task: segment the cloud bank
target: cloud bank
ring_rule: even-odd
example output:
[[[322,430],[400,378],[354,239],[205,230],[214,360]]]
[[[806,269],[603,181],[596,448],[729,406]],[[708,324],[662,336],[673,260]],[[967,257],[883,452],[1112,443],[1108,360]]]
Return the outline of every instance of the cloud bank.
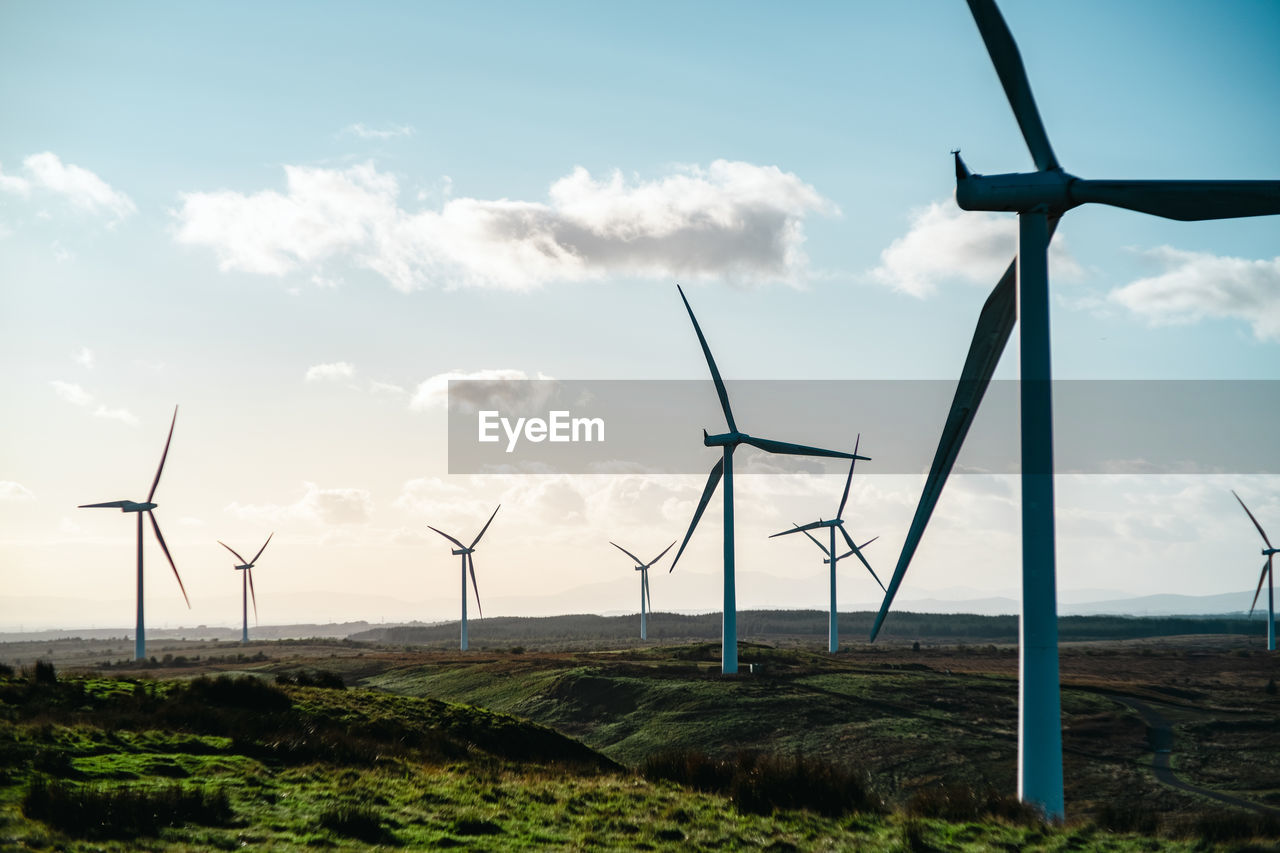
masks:
[[[1257,340],[1280,340],[1280,256],[1270,260],[1253,260],[1188,251],[1162,246],[1141,253],[1163,269],[1159,274],[1138,280],[1112,291],[1108,298],[1156,325],[1188,324],[1207,318],[1236,318],[1248,322]]]
[[[88,213],[108,216],[118,221],[136,212],[136,206],[128,195],[115,189],[93,172],[77,165],[65,163],[54,153],[46,151],[26,157],[23,162],[25,176],[7,175],[0,171],[0,192],[29,198],[34,190],[44,191],[60,197],[71,204],[73,208]]]
[[[960,281],[992,288],[1017,254],[1017,217],[987,212],[967,212],[948,202],[935,202],[912,213],[911,229],[882,251],[879,264],[869,272],[872,280],[920,299],[932,295],[943,281]],[[1050,247],[1051,276],[1072,278],[1081,276],[1081,268],[1064,247],[1063,237],[1059,233]]]
[[[837,208],[795,175],[772,166],[717,160],[705,169],[694,165],[654,180],[627,179],[618,171],[599,181],[581,167],[550,185],[547,201],[451,198],[438,209],[411,211],[400,206],[398,180],[367,163],[342,170],[285,165],[286,189],[243,193],[228,190],[183,193],[174,236],[179,243],[213,249],[222,270],[281,276],[297,271],[318,274],[325,263],[345,263],[374,272],[405,293],[432,286],[467,286],[526,291],[552,281],[583,281],[618,275],[669,277],[722,277],[741,281],[794,280],[804,269],[802,220],[810,213],[838,214]]]
[[[260,520],[275,523],[298,521],[324,525],[346,525],[367,523],[371,517],[373,504],[369,490],[353,488],[337,488],[323,489],[311,482],[304,482],[304,494],[291,504],[243,504],[233,502],[225,507],[225,511],[238,518]]]

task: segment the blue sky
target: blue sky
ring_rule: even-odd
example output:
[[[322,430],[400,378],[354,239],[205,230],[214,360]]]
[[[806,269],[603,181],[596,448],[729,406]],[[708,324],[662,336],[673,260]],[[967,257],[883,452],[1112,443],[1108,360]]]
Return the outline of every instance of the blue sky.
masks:
[[[982,298],[1012,254],[1013,218],[958,213],[951,201],[953,147],[980,173],[1030,169],[1030,160],[963,2],[913,3],[745,4],[6,4],[0,8],[0,281],[0,384],[10,412],[0,456],[6,509],[0,563],[12,605],[0,605],[0,623],[130,624],[131,527],[116,514],[73,510],[79,502],[143,496],[173,403],[183,404],[159,514],[194,599],[190,613],[149,551],[150,611],[173,624],[231,622],[233,586],[214,539],[240,546],[280,529],[259,579],[265,621],[339,616],[358,561],[360,593],[418,602],[428,618],[453,612],[454,564],[424,525],[469,528],[502,500],[480,586],[523,597],[580,589],[575,609],[631,607],[631,576],[609,562],[607,539],[630,529],[643,552],[681,535],[702,483],[448,478],[442,414],[419,390],[433,375],[495,371],[572,378],[702,378],[705,370],[671,284],[685,281],[726,376],[742,378],[948,378],[957,374]],[[1094,178],[1280,178],[1279,6],[1269,2],[1003,3],[1053,144],[1067,171]],[[1183,224],[1095,206],[1070,212],[1055,245],[1054,369],[1060,378],[1277,378],[1280,350],[1280,222],[1276,218]],[[1255,583],[1252,532],[1225,490],[1233,484],[1280,527],[1275,477],[1091,479],[1063,486],[1062,587],[1203,593]],[[957,481],[943,506],[974,538],[957,552],[926,541],[902,596],[965,585],[987,592],[1016,588],[1016,494],[998,478]],[[857,499],[869,534],[882,534],[880,564],[891,565],[919,491],[913,478],[868,477]],[[760,483],[757,515],[740,515],[740,542],[772,529],[777,517],[820,512],[838,482]],[[655,605],[713,609],[697,580],[718,571],[711,514],[679,574],[654,581]],[[745,556],[747,571],[807,578],[806,551],[762,548]],[[351,618],[409,618],[412,608],[346,598]],[[1160,538],[1189,524],[1201,531],[1177,549]],[[1088,537],[1071,519],[1099,508]],[[876,598],[850,578],[849,602]],[[1140,550],[1132,530],[1160,520]],[[998,375],[1015,376],[1016,342]]]

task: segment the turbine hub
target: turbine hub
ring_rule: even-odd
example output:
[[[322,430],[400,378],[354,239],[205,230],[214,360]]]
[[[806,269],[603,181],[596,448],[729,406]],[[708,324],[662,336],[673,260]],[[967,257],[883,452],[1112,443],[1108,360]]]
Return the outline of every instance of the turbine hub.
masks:
[[[139,503],[129,502],[120,509],[124,513],[148,511],[157,507],[157,504],[149,502]]]
[[[1071,185],[1077,178],[1062,171],[1040,171],[1029,173],[1014,173],[994,175],[984,175],[962,172],[962,162],[957,158],[957,181],[955,195],[958,206],[965,210],[973,211],[977,210],[1015,212],[1027,212],[1040,208],[1059,214],[1077,205],[1071,195]]]
[[[739,444],[749,437],[747,434],[740,432],[732,432],[716,435],[708,435],[704,430],[704,446],[712,447],[715,446],[726,446]]]
[[[455,549],[450,552],[454,555],[464,555],[473,553],[475,549],[469,548],[463,549]]]

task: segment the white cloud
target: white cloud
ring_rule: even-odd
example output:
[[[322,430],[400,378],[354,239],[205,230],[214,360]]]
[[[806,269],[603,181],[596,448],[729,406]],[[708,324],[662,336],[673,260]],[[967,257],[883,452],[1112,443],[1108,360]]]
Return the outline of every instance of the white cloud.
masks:
[[[465,390],[469,396],[456,402],[466,409],[474,409],[481,405],[492,406],[502,409],[513,409],[529,406],[532,402],[530,394],[545,396],[549,388],[531,384],[529,380],[552,380],[540,371],[535,377],[530,377],[525,371],[516,369],[482,369],[470,372],[451,371],[435,375],[419,384],[409,404],[410,410],[419,411],[448,408],[450,380],[465,380],[471,383]],[[461,394],[463,389],[455,389]]]
[[[247,194],[227,190],[183,194],[175,238],[181,243],[214,249],[221,269],[280,276],[301,269],[315,274],[321,262],[337,259],[377,273],[402,292],[436,285],[528,289],[555,280],[591,280],[615,275],[721,277],[748,281],[797,279],[805,267],[802,222],[809,212],[838,213],[834,205],[796,176],[774,167],[718,160],[706,168],[691,166],[655,180],[626,179],[619,171],[600,181],[581,168],[550,185],[548,202],[449,198],[436,210],[409,211],[399,206],[397,179],[366,164],[340,170],[286,165],[286,192],[268,190]]]
[[[347,379],[352,378],[355,372],[354,366],[347,362],[338,362],[313,365],[306,372],[305,381],[321,381]]]
[[[370,519],[372,512],[372,500],[368,490],[353,488],[341,488],[321,489],[315,483],[305,482],[303,486],[304,493],[298,500],[290,504],[272,504],[250,505],[232,502],[224,510],[238,518],[276,522],[303,521],[315,524],[332,525],[363,524]]]
[[[1280,339],[1280,256],[1270,260],[1251,260],[1176,249],[1167,245],[1141,252],[1164,271],[1154,276],[1141,279],[1112,291],[1109,299],[1144,317],[1153,325],[1186,324],[1210,317],[1242,319],[1249,323],[1258,340]]]
[[[920,298],[932,295],[941,282],[957,280],[989,287],[994,286],[1015,256],[1017,249],[1017,220],[1015,216],[988,212],[965,212],[951,202],[934,202],[926,207],[913,212],[910,230],[882,251],[879,265],[870,271],[871,279],[898,291]],[[1057,235],[1050,247],[1051,274],[1055,277],[1080,277],[1081,269],[1064,247],[1062,235]]]
[[[47,151],[24,158],[24,167],[31,176],[31,184],[62,196],[78,209],[91,213],[105,213],[121,220],[137,210],[133,202],[125,193],[116,190],[94,173],[75,164],[64,164],[57,155]]]
[[[99,405],[93,412],[94,416],[100,418],[118,420],[130,425],[138,425],[140,420],[128,410],[123,408],[109,408],[103,405]]]
[[[26,197],[30,195],[30,182],[23,178],[17,176],[5,174],[0,167],[0,191],[10,194]]]
[[[82,346],[73,357],[76,363],[84,367],[89,368],[94,367],[95,359],[93,352],[87,347]]]
[[[384,394],[396,396],[407,393],[404,388],[393,383],[389,383],[376,380],[372,380],[370,384],[370,393],[375,394]]]
[[[93,404],[96,398],[76,383],[54,380],[49,383],[61,399],[73,405],[81,407],[87,407]],[[138,425],[139,419],[125,408],[109,408],[105,405],[99,404],[92,414],[99,418],[118,420],[131,425]]]
[[[93,400],[93,396],[77,384],[55,380],[50,383],[59,397],[65,401],[77,406],[89,406]]]
[[[356,136],[366,139],[377,139],[382,140],[399,137],[408,137],[414,135],[415,131],[412,127],[403,125],[393,125],[383,129],[371,128],[361,123],[355,123],[343,128],[342,133]]]
[[[35,499],[35,495],[20,483],[13,481],[0,481],[0,501],[7,501],[20,502],[31,501]]]

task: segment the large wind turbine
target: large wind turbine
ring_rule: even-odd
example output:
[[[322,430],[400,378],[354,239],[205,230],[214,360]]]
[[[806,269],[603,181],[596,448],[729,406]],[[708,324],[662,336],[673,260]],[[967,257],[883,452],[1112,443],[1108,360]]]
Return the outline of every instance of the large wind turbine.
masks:
[[[1253,601],[1249,612],[1250,618],[1257,604],[1263,580],[1267,580],[1268,592],[1267,646],[1269,651],[1276,651],[1276,641],[1273,583],[1273,558],[1280,550],[1273,547],[1260,524],[1233,489],[1232,493],[1245,511],[1261,535],[1266,546],[1261,552],[1267,559],[1263,567]]]
[[[146,500],[140,503],[129,500],[122,500],[84,505],[79,508],[119,508],[122,513],[137,513],[137,582],[135,660],[145,660],[144,600],[143,513],[148,518],[157,540],[172,569],[189,609],[190,603],[180,576],[152,511],[159,505],[152,502],[156,492],[167,456],[176,422],[177,406],[175,410],[160,462]]]
[[[252,560],[246,560],[237,552],[229,546],[219,540],[218,543],[232,553],[241,563],[233,568],[242,572],[242,614],[243,618],[242,639],[242,644],[248,644],[247,617],[248,597],[252,595],[255,614],[255,622],[257,621],[256,600],[256,594],[253,589],[252,570],[274,534],[270,533],[266,541]]]
[[[470,545],[466,546],[453,537],[429,525],[427,526],[457,546],[452,552],[453,555],[460,555],[462,559],[461,590],[461,622],[460,649],[466,651],[468,647],[467,606],[467,589],[466,580],[469,572],[475,594],[477,609],[483,617],[475,577],[473,552],[499,510],[500,504]]]
[[[635,570],[641,572],[641,639],[647,641],[646,602],[651,611],[651,600],[649,588],[648,569],[658,562],[675,545],[674,541],[656,557],[646,564],[633,554],[615,543],[609,542],[636,562]]]
[[[836,577],[837,564],[839,560],[855,554],[884,591],[884,587],[860,549],[874,541],[876,537],[860,546],[856,544],[844,526],[842,515],[848,499],[851,481],[856,463],[856,457],[851,463],[843,493],[835,518],[828,520],[821,520],[774,534],[770,538],[802,532],[827,555],[823,562],[830,565],[829,582],[830,605],[829,610],[829,652],[838,652],[838,615],[836,597],[837,582]],[[807,531],[828,527],[830,543],[829,549]],[[845,554],[837,554],[836,537],[837,528],[851,549]],[[855,443],[855,458],[860,444],[860,434]]]
[[[886,597],[870,634],[874,639],[893,600],[1008,339],[1021,303],[1020,355],[1023,600],[1020,644],[1019,797],[1040,807],[1050,818],[1063,818],[1063,801],[1055,578],[1051,387],[1047,247],[1059,218],[1071,208],[1091,201],[1178,220],[1218,219],[1280,213],[1280,181],[1102,181],[1081,179],[1064,172],[1054,155],[1036,107],[1017,47],[993,0],[968,0],[969,6],[1037,168],[1036,172],[985,176],[970,173],[956,152],[957,202],[962,209],[1018,212],[1019,216],[1018,254],[984,304],[936,454]]]
[[[730,432],[718,435],[709,435],[703,430],[705,447],[722,447],[723,456],[713,467],[685,537],[669,571],[673,571],[722,477],[724,481],[723,551],[724,555],[722,645],[722,674],[737,673],[736,597],[734,575],[733,476],[732,454],[739,445],[747,444],[768,452],[778,454],[870,460],[865,456],[754,437],[739,431],[733,416],[724,384],[699,325],[679,285],[678,290],[691,320],[711,373],[717,394]]]

